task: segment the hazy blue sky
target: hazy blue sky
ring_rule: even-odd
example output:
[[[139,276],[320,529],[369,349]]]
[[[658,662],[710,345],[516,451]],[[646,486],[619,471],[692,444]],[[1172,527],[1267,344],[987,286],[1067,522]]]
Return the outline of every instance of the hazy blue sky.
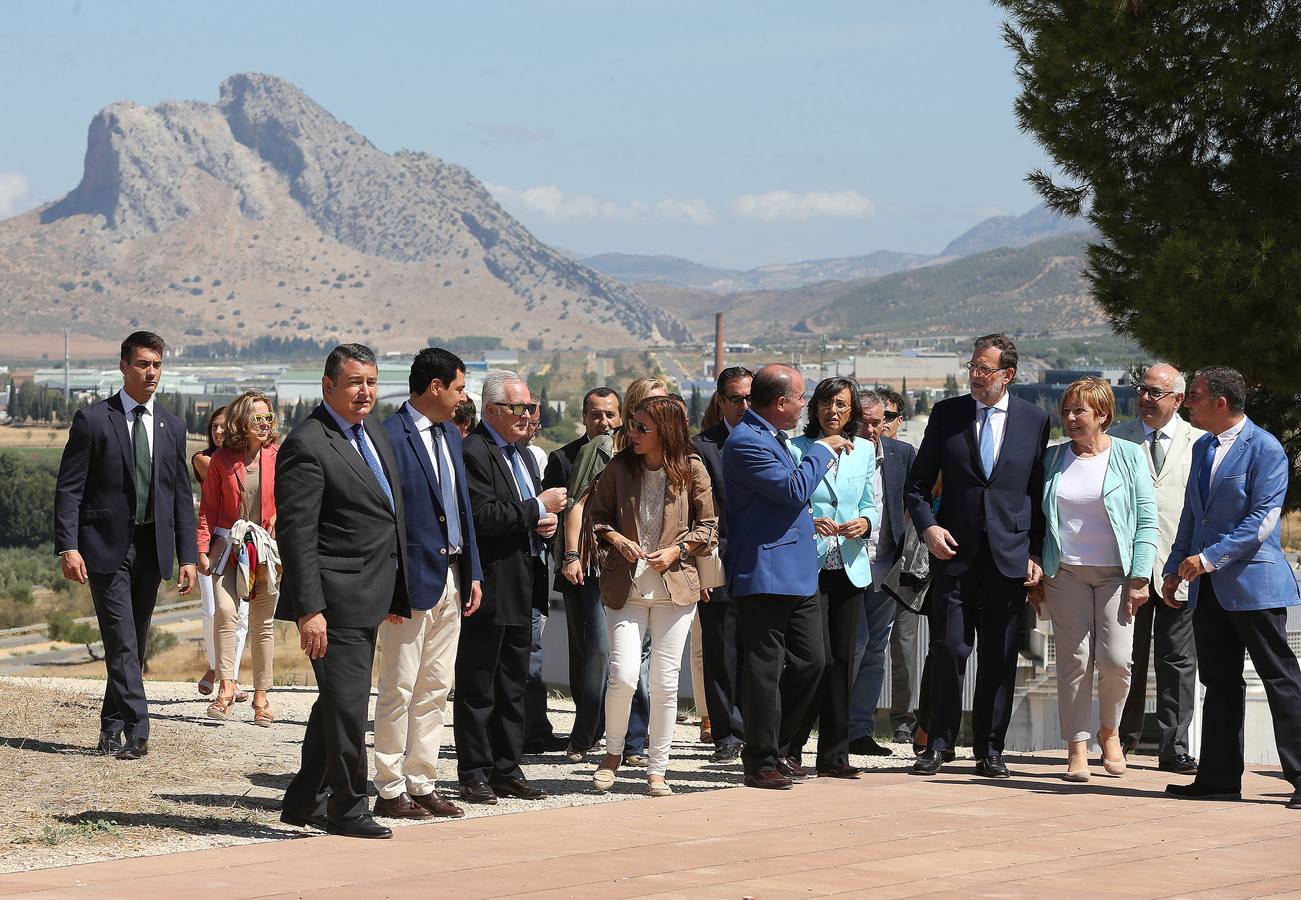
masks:
[[[719,265],[738,266],[893,249],[932,252],[988,214],[1025,211],[1038,202],[1022,178],[1045,157],[1016,127],[1010,109],[1017,89],[1009,53],[999,40],[1000,13],[982,0],[934,0],[924,3],[621,2],[337,3],[42,0],[0,4],[0,216],[60,197],[79,182],[88,120],[103,106],[123,99],[151,106],[164,98],[215,101],[220,80],[237,71],[264,71],[289,79],[384,150],[418,149],[466,166],[542,240],[581,252],[669,253]]]

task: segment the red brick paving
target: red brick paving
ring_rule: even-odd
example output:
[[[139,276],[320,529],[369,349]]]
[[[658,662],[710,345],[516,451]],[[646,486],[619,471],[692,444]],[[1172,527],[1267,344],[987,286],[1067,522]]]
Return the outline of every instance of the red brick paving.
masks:
[[[1171,777],[1141,763],[1120,780],[1098,776],[1087,786],[1061,782],[1062,759],[1044,756],[1012,758],[1013,780],[994,782],[974,777],[970,760],[950,764],[941,776],[925,780],[896,771],[869,773],[857,782],[819,780],[782,792],[736,789],[418,825],[397,829],[393,841],[366,842],[328,836],[19,873],[0,877],[0,897],[59,898],[311,898],[452,897],[603,898],[641,897],[772,898],[823,896],[917,897],[930,895],[1091,897],[1301,896],[1301,811],[1285,809],[1289,788],[1273,771],[1247,775],[1242,803],[1168,800],[1161,791]]]

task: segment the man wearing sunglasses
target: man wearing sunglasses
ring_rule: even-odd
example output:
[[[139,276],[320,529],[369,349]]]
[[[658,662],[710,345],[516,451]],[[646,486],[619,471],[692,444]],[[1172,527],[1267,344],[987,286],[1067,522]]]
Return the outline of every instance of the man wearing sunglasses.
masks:
[[[1014,342],[1004,334],[991,334],[976,339],[968,368],[971,394],[942,401],[935,405],[909,475],[906,505],[932,557],[929,745],[913,766],[914,775],[934,775],[953,755],[961,718],[962,680],[975,633],[978,666],[972,713],[973,745],[977,774],[993,778],[1011,777],[1001,755],[1011,715],[1021,619],[1027,588],[1038,584],[1043,574],[1038,563],[1046,525],[1042,508],[1043,456],[1050,430],[1047,413],[1007,392],[1019,362]],[[939,475],[943,475],[943,496],[938,513],[931,510],[932,488]]]
[[[479,556],[484,577],[480,612],[463,621],[455,668],[456,690],[453,721],[462,799],[469,803],[494,804],[501,795],[536,801],[547,794],[527,780],[519,764],[523,754],[526,686],[532,632],[530,611],[547,600],[546,543],[554,534],[567,491],[563,488],[542,489],[533,455],[519,445],[527,435],[530,418],[537,408],[523,379],[513,371],[495,370],[487,374],[482,391],[481,422],[462,444]]]
[[[1120,738],[1126,754],[1135,749],[1143,733],[1149,656],[1155,645],[1159,768],[1178,774],[1196,775],[1198,762],[1189,754],[1188,734],[1195,702],[1196,657],[1191,608],[1187,604],[1187,585],[1181,581],[1176,592],[1180,605],[1174,609],[1159,601],[1162,573],[1176,535],[1184,504],[1186,487],[1194,462],[1193,445],[1205,432],[1185,422],[1177,412],[1185,397],[1185,379],[1176,368],[1161,364],[1147,368],[1137,389],[1139,418],[1112,426],[1108,434],[1142,445],[1154,481],[1158,515],[1158,540],[1149,589],[1152,601],[1139,607],[1134,614],[1134,643],[1130,690],[1121,716]]]

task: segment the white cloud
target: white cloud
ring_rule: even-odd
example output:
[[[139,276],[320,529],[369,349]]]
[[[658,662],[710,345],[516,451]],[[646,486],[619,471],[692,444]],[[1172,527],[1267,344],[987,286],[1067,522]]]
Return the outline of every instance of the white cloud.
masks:
[[[521,189],[489,183],[486,188],[504,205],[526,214],[535,214],[551,222],[569,223],[578,222],[602,222],[621,223],[644,222],[680,222],[699,225],[715,224],[718,218],[706,202],[699,198],[678,199],[670,198],[651,202],[633,201],[625,203],[580,193],[567,193],[554,185],[543,185]]]
[[[29,209],[34,205],[30,187],[25,177],[20,174],[12,172],[0,172],[0,220],[16,215]]]
[[[871,201],[854,190],[830,191],[815,191],[800,193],[783,190],[774,190],[763,193],[742,195],[732,202],[732,211],[738,216],[770,223],[780,221],[803,221],[814,218],[863,219],[873,214],[874,207]]]

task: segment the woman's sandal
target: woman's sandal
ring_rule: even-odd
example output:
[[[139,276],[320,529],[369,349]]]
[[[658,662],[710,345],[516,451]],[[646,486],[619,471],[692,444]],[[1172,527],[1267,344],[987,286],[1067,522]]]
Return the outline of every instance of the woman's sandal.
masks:
[[[254,703],[251,707],[254,713],[253,724],[263,727],[268,727],[276,721],[270,711],[269,702],[261,705]]]
[[[209,704],[206,713],[207,717],[213,719],[224,722],[230,720],[231,716],[231,707],[233,703],[233,699],[229,699],[218,697]]]

